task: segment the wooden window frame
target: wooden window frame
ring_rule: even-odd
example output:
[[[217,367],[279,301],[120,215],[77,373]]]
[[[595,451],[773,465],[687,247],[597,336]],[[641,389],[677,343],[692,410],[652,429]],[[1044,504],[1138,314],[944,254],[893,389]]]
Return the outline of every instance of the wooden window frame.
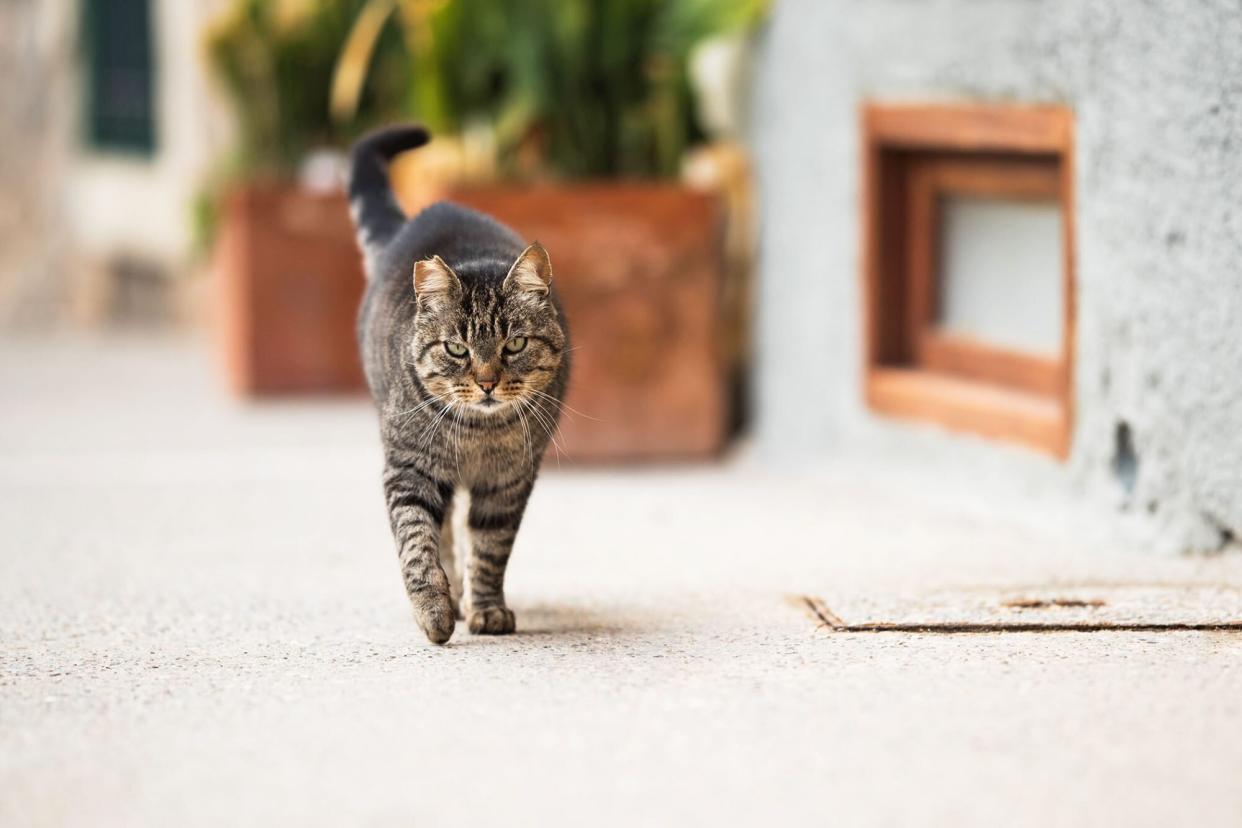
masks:
[[[1073,421],[1074,280],[1073,119],[1068,109],[1052,106],[932,105],[869,104],[862,111],[864,167],[863,208],[863,290],[865,329],[864,395],[871,409],[895,417],[932,421],[949,428],[1024,444],[1063,459],[1068,455]],[[940,203],[945,194],[1058,202],[1061,211],[1063,320],[1061,340],[1056,354],[1043,355],[1021,352],[936,329],[940,278]]]

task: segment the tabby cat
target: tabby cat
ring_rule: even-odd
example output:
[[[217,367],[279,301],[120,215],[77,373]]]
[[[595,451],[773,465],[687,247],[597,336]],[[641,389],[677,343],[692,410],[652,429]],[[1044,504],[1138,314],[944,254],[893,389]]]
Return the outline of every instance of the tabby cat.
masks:
[[[449,202],[437,202],[408,221],[393,197],[386,167],[395,154],[426,144],[430,136],[418,126],[383,129],[360,140],[352,150],[349,197],[368,282],[357,325],[364,370],[378,410],[385,461],[383,483],[404,582],[418,623],[432,643],[447,643],[460,616],[475,634],[505,634],[515,631],[515,617],[504,601],[504,577],[510,553],[547,444],[556,428],[569,372],[568,330],[554,289],[549,255],[538,242],[526,246],[514,231],[483,214]],[[455,526],[468,529],[469,543],[453,539],[453,510],[461,511]],[[454,545],[469,551],[455,560]]]

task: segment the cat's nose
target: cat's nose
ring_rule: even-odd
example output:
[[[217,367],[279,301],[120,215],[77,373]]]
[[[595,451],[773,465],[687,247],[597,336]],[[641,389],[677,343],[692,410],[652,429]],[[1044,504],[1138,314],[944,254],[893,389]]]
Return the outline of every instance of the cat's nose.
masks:
[[[487,394],[491,394],[497,383],[495,379],[478,379],[477,383],[482,390]]]

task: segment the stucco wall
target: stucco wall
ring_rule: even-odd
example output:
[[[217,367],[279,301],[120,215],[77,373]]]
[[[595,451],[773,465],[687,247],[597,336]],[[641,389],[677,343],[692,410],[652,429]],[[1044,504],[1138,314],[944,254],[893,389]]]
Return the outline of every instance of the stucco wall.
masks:
[[[226,113],[213,91],[202,54],[202,31],[223,5],[222,0],[191,3],[153,3],[151,23],[155,40],[156,153],[147,158],[80,147],[74,156],[69,178],[67,209],[75,242],[84,254],[105,259],[117,255],[131,255],[151,261],[174,275],[183,269],[192,250],[191,206],[214,161],[226,146],[229,137]]]
[[[836,0],[779,0],[760,47],[754,125],[763,213],[756,406],[760,444],[771,458],[811,458],[863,444],[879,449],[896,442],[952,445],[955,461],[987,463],[986,454],[1006,457],[1015,475],[1048,474],[1071,493],[1090,494],[1103,514],[1116,515],[1142,544],[1165,549],[1217,549],[1242,532],[1242,7],[1235,2],[1080,2]],[[888,425],[868,414],[860,398],[859,189],[858,104],[867,99],[964,99],[1066,103],[1076,111],[1078,288],[1077,415],[1072,457],[1064,467],[928,429]],[[1119,424],[1127,424],[1135,456],[1117,458]]]
[[[35,0],[7,0],[0,4],[0,327],[38,325],[54,315],[64,287],[61,272],[65,258],[64,239],[65,210],[61,195],[71,143],[72,81],[72,10],[68,4],[39,2]]]
[[[29,328],[58,323],[77,315],[71,307],[93,299],[82,296],[92,271],[106,270],[120,257],[138,260],[169,276],[185,272],[192,255],[191,203],[231,134],[226,109],[213,93],[202,57],[201,38],[205,24],[226,0],[151,4],[155,42],[156,152],[151,158],[93,149],[84,141],[81,58],[77,3],[11,0],[0,4],[0,206],[0,327]]]

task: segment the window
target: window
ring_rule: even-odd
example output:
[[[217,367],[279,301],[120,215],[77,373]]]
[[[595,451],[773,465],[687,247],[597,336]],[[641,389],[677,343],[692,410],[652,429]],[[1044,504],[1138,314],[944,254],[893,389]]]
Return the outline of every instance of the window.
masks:
[[[82,0],[82,27],[86,64],[84,89],[85,95],[86,138],[92,147],[151,155],[155,145],[153,99],[153,49],[149,0]]]
[[[1072,419],[1073,283],[1072,115],[1060,107],[873,105],[864,109],[864,293],[866,305],[866,399],[873,409],[893,416],[934,421],[944,426],[1022,443],[1064,458],[1068,450]]]

